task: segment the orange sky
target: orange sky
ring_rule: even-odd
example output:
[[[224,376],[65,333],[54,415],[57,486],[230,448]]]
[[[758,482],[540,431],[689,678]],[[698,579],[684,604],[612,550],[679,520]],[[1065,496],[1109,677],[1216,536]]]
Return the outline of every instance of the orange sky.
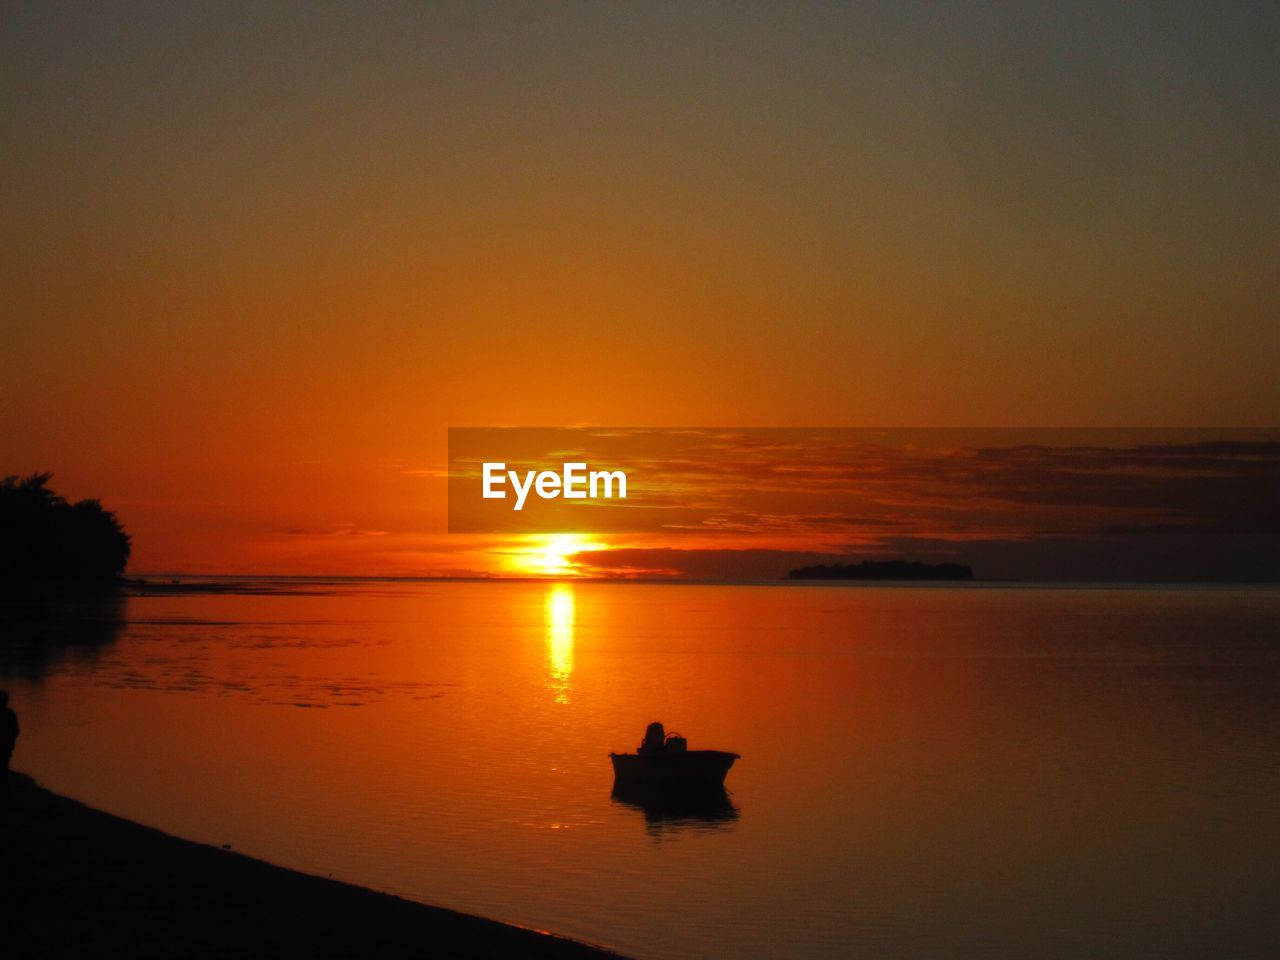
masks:
[[[468,568],[442,533],[446,427],[493,424],[1271,425],[1280,406],[1277,244],[1276,78],[1262,26],[1243,16],[1214,23],[1163,4],[1126,11],[1070,5],[991,17],[744,5],[727,12],[654,6],[320,9],[228,4],[206,9],[38,7],[7,13],[3,40],[3,349],[0,353],[0,474],[50,470],[65,496],[100,496],[135,536],[134,570],[415,573]]]

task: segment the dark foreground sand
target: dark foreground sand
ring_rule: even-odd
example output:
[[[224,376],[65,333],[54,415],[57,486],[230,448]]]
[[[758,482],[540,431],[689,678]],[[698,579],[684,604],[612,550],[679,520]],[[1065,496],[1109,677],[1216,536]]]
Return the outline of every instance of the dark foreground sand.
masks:
[[[551,936],[408,901],[342,883],[293,872],[231,852],[182,840],[101,812],[43,790],[25,775],[11,774],[9,807],[0,818],[0,957],[262,958],[563,958],[577,960],[618,960],[615,954]]]

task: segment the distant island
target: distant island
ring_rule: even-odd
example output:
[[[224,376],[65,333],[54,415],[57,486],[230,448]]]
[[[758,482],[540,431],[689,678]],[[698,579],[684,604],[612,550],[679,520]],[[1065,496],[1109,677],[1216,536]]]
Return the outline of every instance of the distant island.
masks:
[[[837,563],[829,565],[819,565],[794,569],[789,572],[788,578],[796,580],[863,580],[886,581],[960,581],[973,579],[973,571],[968,565],[946,562],[934,564],[912,561],[898,560],[878,561],[866,560],[856,564]]]
[[[103,508],[99,500],[87,499],[72,503],[55,493],[48,485],[51,473],[37,473],[24,478],[10,475],[0,481],[0,584],[9,586],[32,581],[45,581],[96,587],[116,584],[124,571],[131,552],[130,540],[114,513]]]

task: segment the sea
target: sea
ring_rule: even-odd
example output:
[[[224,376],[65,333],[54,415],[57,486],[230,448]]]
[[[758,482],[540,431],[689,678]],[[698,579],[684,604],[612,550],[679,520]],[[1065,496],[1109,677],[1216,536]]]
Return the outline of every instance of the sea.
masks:
[[[1273,586],[885,585],[184,579],[113,601],[0,601],[0,673],[23,726],[13,765],[51,789],[132,820],[299,870],[610,947],[641,960],[784,958],[1274,958],[1280,951],[1280,589]],[[687,802],[614,796],[609,752],[633,751],[652,720],[698,747],[740,753],[722,795]]]

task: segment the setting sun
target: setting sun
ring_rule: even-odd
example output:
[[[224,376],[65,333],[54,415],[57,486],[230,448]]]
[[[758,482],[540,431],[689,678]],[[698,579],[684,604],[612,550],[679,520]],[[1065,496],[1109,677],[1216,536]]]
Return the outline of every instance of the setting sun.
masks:
[[[590,540],[582,534],[566,533],[546,535],[531,535],[523,539],[520,544],[509,553],[509,565],[513,573],[529,576],[574,577],[583,575],[584,571],[574,560],[575,554],[608,549],[607,544]]]

